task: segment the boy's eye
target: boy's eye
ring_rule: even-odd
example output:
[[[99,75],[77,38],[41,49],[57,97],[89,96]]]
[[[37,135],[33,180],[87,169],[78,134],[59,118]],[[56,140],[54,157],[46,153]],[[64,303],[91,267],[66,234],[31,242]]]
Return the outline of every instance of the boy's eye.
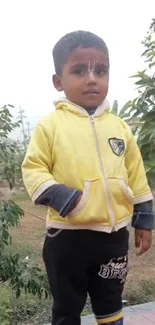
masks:
[[[73,71],[74,73],[75,74],[80,76],[84,74],[84,69],[82,68],[77,68]]]
[[[97,69],[96,68],[96,73],[98,76],[102,76],[106,73],[105,69],[101,68]]]

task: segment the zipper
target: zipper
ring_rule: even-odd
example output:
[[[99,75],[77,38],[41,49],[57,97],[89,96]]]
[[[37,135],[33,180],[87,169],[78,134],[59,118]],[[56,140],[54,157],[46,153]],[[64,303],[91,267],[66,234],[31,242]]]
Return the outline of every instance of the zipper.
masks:
[[[108,186],[106,178],[104,171],[104,169],[101,157],[101,153],[99,143],[95,126],[94,119],[94,115],[90,115],[90,119],[93,132],[95,140],[97,154],[99,162],[100,169],[102,177],[102,179],[105,190],[106,197],[108,208],[109,213],[112,227],[112,231],[115,231],[115,218],[111,203],[110,195],[109,193]]]

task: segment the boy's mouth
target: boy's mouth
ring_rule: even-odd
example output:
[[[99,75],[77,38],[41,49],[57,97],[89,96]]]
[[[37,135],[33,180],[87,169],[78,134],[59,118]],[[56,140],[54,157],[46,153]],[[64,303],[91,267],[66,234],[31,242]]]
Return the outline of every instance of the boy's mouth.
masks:
[[[97,95],[100,93],[95,89],[89,89],[85,91],[84,94],[93,95]]]

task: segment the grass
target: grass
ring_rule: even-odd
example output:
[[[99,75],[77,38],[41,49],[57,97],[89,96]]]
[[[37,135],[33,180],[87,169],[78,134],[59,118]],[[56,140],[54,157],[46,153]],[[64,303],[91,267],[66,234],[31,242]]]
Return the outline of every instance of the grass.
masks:
[[[22,294],[19,299],[16,299],[13,293],[5,291],[1,285],[0,287],[0,321],[2,316],[1,313],[3,310],[4,303],[5,303],[10,299],[11,308],[13,312],[13,318],[11,324],[14,325],[40,325],[49,323],[51,320],[51,299],[43,299],[39,300],[36,296]],[[124,298],[127,299],[127,305],[133,305],[146,302],[153,301],[155,298],[155,279],[153,280],[145,280],[138,284],[138,290],[132,286],[125,296]],[[89,315],[88,314],[92,313],[92,307],[91,309],[90,299],[88,298],[84,309],[81,316]],[[10,310],[9,302],[7,304]]]
[[[45,300],[46,299],[42,299],[40,300],[39,298],[29,294],[25,295],[24,293],[21,294],[19,299],[16,299],[14,293],[10,291],[12,290],[6,290],[1,284],[0,287],[0,324],[3,324],[3,319],[5,315],[6,307],[11,313],[11,325],[36,324],[42,325],[42,324],[50,322],[51,310],[51,301],[49,298]]]
[[[127,301],[127,305],[134,305],[144,303],[155,300],[155,279],[148,279],[140,282],[136,288],[132,287],[129,291],[126,292],[126,296],[125,297]]]
[[[17,201],[22,200],[20,201],[25,201],[29,200],[29,196],[27,192],[26,191],[24,192],[14,193],[12,196],[12,200]]]
[[[46,232],[45,227],[45,222],[46,208],[35,206],[27,199],[27,194],[22,193],[12,197],[26,212],[21,221],[21,225],[17,228],[11,229],[13,240],[13,245],[8,249],[19,254],[24,258],[28,256],[34,263],[38,263],[43,269],[42,254],[42,248]],[[155,232],[153,235],[153,242],[152,249],[147,253],[141,257],[137,258],[135,255],[134,244],[134,238],[133,231],[131,231],[130,241],[129,264],[129,273],[124,292],[124,299],[126,299],[128,305],[136,304],[145,302],[155,300],[155,260],[154,256],[155,246]],[[11,292],[11,303],[13,307],[13,314],[16,321],[13,321],[12,325],[21,325],[25,324],[30,325],[41,324],[50,322],[51,310],[51,300],[40,300],[36,297],[30,295],[26,296],[24,294],[17,300]],[[4,293],[4,288],[0,285],[0,306],[3,305],[1,300],[6,301],[10,293],[6,292]],[[90,300],[88,299],[82,314],[83,316],[92,312],[90,302]]]

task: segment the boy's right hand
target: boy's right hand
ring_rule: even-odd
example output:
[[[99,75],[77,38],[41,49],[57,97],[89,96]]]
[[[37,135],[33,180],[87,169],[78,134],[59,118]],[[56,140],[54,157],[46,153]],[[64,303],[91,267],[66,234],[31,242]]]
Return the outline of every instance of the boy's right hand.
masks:
[[[76,201],[73,206],[72,206],[70,211],[69,211],[70,213],[73,209],[74,210],[81,200],[83,194],[81,194]]]

